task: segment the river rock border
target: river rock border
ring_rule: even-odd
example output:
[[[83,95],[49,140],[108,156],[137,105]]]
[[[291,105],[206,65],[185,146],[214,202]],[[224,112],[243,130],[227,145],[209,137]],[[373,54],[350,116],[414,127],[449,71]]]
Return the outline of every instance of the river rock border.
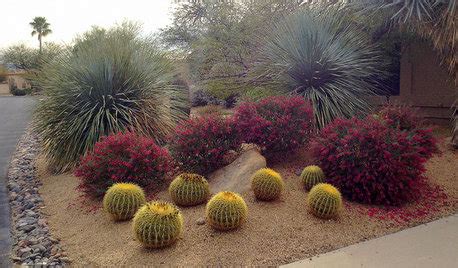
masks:
[[[11,211],[12,259],[15,263],[30,266],[47,266],[60,267],[65,265],[69,260],[62,248],[58,240],[52,237],[46,220],[41,211],[44,204],[38,190],[41,183],[37,177],[35,163],[40,151],[39,140],[29,127],[26,132],[20,139],[10,165],[8,172],[8,186]]]

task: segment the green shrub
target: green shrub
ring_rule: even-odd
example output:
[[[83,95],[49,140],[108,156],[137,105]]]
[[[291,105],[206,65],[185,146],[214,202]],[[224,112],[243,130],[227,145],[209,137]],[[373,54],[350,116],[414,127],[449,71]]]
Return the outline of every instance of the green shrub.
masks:
[[[183,206],[192,206],[201,204],[205,202],[208,198],[210,194],[209,184],[206,179],[202,176],[197,174],[187,173],[183,173],[176,177],[171,183],[169,187],[169,192],[175,204]]]
[[[39,82],[46,96],[40,103],[35,115],[37,132],[43,139],[43,149],[49,161],[49,166],[58,172],[71,168],[86,151],[91,150],[101,136],[122,131],[130,130],[143,135],[152,137],[158,142],[163,142],[166,136],[174,129],[175,123],[185,117],[186,98],[181,89],[174,84],[174,69],[172,63],[162,51],[148,38],[141,37],[138,26],[130,24],[124,24],[98,34],[96,38],[89,36],[78,43],[73,50],[67,52],[44,67],[45,76],[41,76]]]
[[[26,89],[24,89],[18,88],[16,83],[15,83],[13,79],[9,84],[9,91],[12,95],[17,96],[22,96],[26,95],[28,90]]]
[[[274,200],[279,198],[284,188],[284,183],[282,178],[280,174],[273,170],[268,168],[262,168],[255,173],[252,178],[252,183],[251,185],[254,192],[256,198],[260,200],[267,201]]]
[[[315,165],[311,165],[304,168],[300,176],[306,190],[309,190],[314,186],[319,183],[320,183],[324,182],[325,178],[324,172],[323,172],[321,168]]]
[[[4,83],[7,79],[8,70],[4,67],[5,66],[0,65],[0,83]]]
[[[145,203],[146,203],[146,199],[143,191],[140,187],[135,184],[129,183],[116,183],[109,188],[105,194],[103,200],[103,206],[105,211],[109,213],[111,217],[115,220],[126,220],[132,218],[138,209]]]
[[[322,218],[331,218],[336,217],[342,208],[342,200],[341,195],[337,188],[336,188],[330,184],[323,183],[319,183],[312,188],[307,197],[307,204],[310,211],[316,216]]]
[[[146,204],[137,211],[133,220],[133,230],[136,237],[146,248],[160,248],[168,246],[176,242],[183,230],[183,218],[179,209],[172,204],[165,202],[157,201],[153,201]]]
[[[224,231],[229,230],[235,229],[239,227],[245,222],[247,218],[248,210],[247,206],[245,202],[241,196],[235,193],[227,191],[223,191],[225,192],[220,192],[213,196],[207,204],[206,209],[206,218],[209,225],[215,229]]]

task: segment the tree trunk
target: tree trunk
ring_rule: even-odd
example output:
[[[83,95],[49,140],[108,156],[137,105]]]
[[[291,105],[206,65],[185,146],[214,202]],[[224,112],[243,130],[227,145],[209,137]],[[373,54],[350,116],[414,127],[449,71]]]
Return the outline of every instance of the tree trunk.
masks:
[[[454,121],[454,127],[452,135],[452,139],[451,143],[454,148],[458,149],[458,109],[456,112],[455,110]]]
[[[40,34],[38,35],[39,45],[39,53],[42,54],[42,38]]]

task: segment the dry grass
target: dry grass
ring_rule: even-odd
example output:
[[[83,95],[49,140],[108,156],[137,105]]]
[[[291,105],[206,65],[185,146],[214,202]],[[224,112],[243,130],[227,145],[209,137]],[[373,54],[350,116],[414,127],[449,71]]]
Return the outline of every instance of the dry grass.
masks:
[[[82,265],[110,266],[131,265],[212,265],[278,265],[291,262],[369,239],[377,237],[457,212],[458,186],[458,155],[442,146],[443,154],[435,157],[427,164],[427,175],[433,183],[441,186],[449,196],[450,204],[442,207],[430,215],[401,224],[396,224],[390,221],[383,221],[367,215],[367,206],[347,202],[341,217],[336,220],[320,220],[307,213],[305,206],[306,193],[303,189],[296,174],[298,169],[312,162],[305,151],[289,159],[285,164],[275,164],[271,166],[282,174],[286,183],[285,193],[279,202],[267,203],[255,201],[252,191],[243,194],[249,208],[248,222],[239,230],[231,232],[216,232],[206,225],[197,225],[197,220],[204,216],[204,206],[181,209],[185,219],[184,233],[176,245],[160,250],[144,250],[133,237],[130,222],[114,223],[100,210],[89,212],[87,206],[82,207],[76,187],[78,182],[76,178],[68,174],[52,176],[44,171],[42,162],[38,163],[39,172],[43,185],[40,190],[46,206],[43,210],[48,216],[51,232],[62,240],[62,245],[75,264]],[[160,192],[157,198],[169,200],[167,192]]]

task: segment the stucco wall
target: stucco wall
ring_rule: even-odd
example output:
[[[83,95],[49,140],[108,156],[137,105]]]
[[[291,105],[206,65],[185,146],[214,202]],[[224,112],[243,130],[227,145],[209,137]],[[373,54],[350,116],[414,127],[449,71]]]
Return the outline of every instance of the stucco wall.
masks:
[[[22,76],[25,74],[20,73],[18,74],[8,74],[8,83],[12,83],[16,84],[17,88],[21,89],[30,88],[31,88],[31,86],[29,82]]]
[[[390,96],[390,101],[408,104],[418,108],[424,117],[438,123],[449,123],[453,113],[452,105],[458,96],[458,90],[444,67],[440,65],[440,61],[436,54],[428,44],[420,42],[415,42],[405,46],[402,54],[400,76],[400,96]],[[385,102],[385,97],[377,97],[373,100],[379,104]]]

